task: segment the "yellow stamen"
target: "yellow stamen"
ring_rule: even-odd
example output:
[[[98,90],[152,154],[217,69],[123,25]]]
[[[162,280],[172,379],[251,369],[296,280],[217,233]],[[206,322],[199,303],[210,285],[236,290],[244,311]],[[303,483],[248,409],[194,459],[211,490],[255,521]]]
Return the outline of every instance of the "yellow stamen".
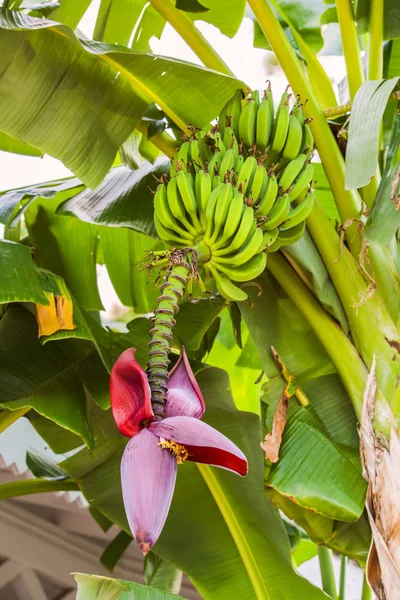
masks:
[[[185,447],[177,442],[165,440],[161,439],[160,443],[158,445],[164,449],[168,449],[172,453],[176,460],[177,464],[181,464],[188,458],[189,454]]]

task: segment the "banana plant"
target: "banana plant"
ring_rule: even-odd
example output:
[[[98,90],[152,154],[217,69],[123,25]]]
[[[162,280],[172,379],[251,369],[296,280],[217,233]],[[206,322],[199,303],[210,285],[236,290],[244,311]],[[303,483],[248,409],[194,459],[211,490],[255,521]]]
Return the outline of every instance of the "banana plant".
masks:
[[[118,526],[120,532],[100,559],[111,571],[133,539],[145,555],[145,585],[78,574],[78,598],[178,597],[182,570],[206,600],[345,599],[346,560],[352,558],[366,571],[361,598],[395,599],[400,593],[398,476],[400,389],[400,259],[398,233],[400,148],[400,27],[392,1],[287,2],[280,0],[100,0],[60,0],[56,3],[4,0],[0,9],[0,150],[40,158],[44,153],[60,159],[73,173],[71,177],[1,192],[0,221],[5,227],[0,244],[0,433],[20,418],[27,419],[57,456],[72,452],[55,464],[29,453],[26,461],[35,478],[0,485],[0,499],[41,492],[80,490],[100,527]],[[232,38],[245,19],[252,22],[255,46],[273,51],[288,82],[281,98],[273,97],[273,82],[253,90],[235,74],[202,33],[204,21]],[[132,310],[124,332],[103,326],[98,312],[103,308],[97,280],[97,265],[105,265],[120,302]],[[203,66],[151,53],[152,37],[160,37],[167,23],[186,42]],[[321,53],[343,53],[347,76],[339,98],[317,55]],[[318,553],[323,591],[300,576],[295,567]],[[81,33],[81,20],[90,6],[95,22],[92,40]],[[339,589],[332,569],[332,550],[342,556]]]

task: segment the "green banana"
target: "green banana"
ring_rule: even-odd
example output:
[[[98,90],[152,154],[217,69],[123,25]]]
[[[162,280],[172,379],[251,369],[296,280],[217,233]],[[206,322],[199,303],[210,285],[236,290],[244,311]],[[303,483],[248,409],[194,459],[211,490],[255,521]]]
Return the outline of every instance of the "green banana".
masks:
[[[214,245],[212,253],[214,257],[218,257],[233,253],[242,247],[255,230],[256,224],[252,208],[248,206],[244,206],[242,210],[240,222],[236,232],[227,246],[221,247],[219,246],[218,248]],[[230,240],[230,235],[229,238],[223,238],[226,240]],[[230,211],[227,215],[229,220]],[[225,235],[225,229],[224,231],[224,237]]]
[[[295,180],[292,186],[288,190],[291,201],[296,200],[304,191],[310,187],[312,180],[314,171],[314,167],[312,163],[307,163]]]
[[[188,165],[190,165],[191,158],[190,149],[190,142],[185,141],[181,146],[178,151],[177,159],[180,166],[186,171],[188,170]]]
[[[209,173],[205,171],[201,170],[197,172],[195,180],[195,189],[197,208],[199,214],[200,220],[203,224],[203,218],[206,206],[210,195],[212,190],[212,179]]]
[[[216,151],[209,162],[207,167],[208,171],[212,177],[219,174],[219,171],[220,165],[222,161],[222,156],[221,152],[217,151]]]
[[[290,161],[284,169],[280,176],[279,181],[279,186],[282,191],[286,192],[290,188],[297,177],[301,171],[308,157],[304,154],[300,154]]]
[[[289,213],[291,206],[289,194],[286,193],[279,197],[278,198],[272,208],[268,216],[268,220],[263,223],[263,229],[267,230],[271,230],[277,227],[283,223],[287,217]]]
[[[208,134],[202,130],[197,133],[197,139],[199,143],[199,148],[200,156],[204,165],[205,165],[212,159],[213,153],[210,147],[208,142],[209,138]]]
[[[272,131],[274,114],[273,113],[273,106],[271,111],[271,104],[268,97],[271,93],[270,90],[266,90],[257,111],[256,130],[256,142],[257,150],[264,152],[269,144]]]
[[[289,160],[293,160],[298,154],[300,150],[302,142],[303,134],[303,129],[298,119],[292,113],[289,117],[289,125],[288,132],[285,144],[283,148],[282,154],[283,158]]]
[[[237,302],[246,300],[248,295],[236,286],[228,279],[224,276],[219,273],[217,269],[216,269],[210,265],[209,269],[215,281],[218,292],[225,298],[228,300]]]
[[[250,189],[254,173],[257,166],[257,160],[252,156],[248,156],[244,162],[243,165],[238,173],[238,176],[236,184],[239,190],[245,194],[248,189]]]
[[[183,229],[173,215],[169,206],[166,186],[162,184],[158,186],[154,199],[154,209],[161,224],[183,238],[187,238],[189,234],[185,229]]]
[[[197,205],[195,193],[193,176],[189,173],[185,173],[184,171],[180,171],[176,176],[178,187],[185,209],[198,233],[202,231],[197,211]]]
[[[226,182],[220,190],[216,203],[213,223],[210,228],[207,227],[205,238],[205,241],[211,246],[218,237],[224,226],[234,194],[232,185]],[[207,238],[210,231],[212,232],[208,240]]]
[[[245,104],[242,108],[242,110],[239,121],[239,140],[240,138],[248,150],[252,147],[255,141],[256,118],[257,112],[257,104],[253,97],[245,100]]]
[[[227,150],[229,149],[233,149],[237,155],[238,153],[238,143],[233,131],[234,130],[230,127],[226,127],[223,139],[224,144]]]
[[[225,175],[230,172],[234,168],[236,160],[237,155],[233,149],[228,149],[220,164],[219,173],[222,179],[224,179]]]
[[[260,252],[254,256],[248,261],[239,267],[231,267],[228,265],[218,264],[218,269],[234,281],[241,282],[251,281],[253,279],[259,276],[265,269],[267,260],[267,256],[265,252]]]
[[[233,130],[236,138],[238,138],[238,125],[241,112],[241,102],[243,97],[243,93],[241,89],[238,89],[232,97],[226,104],[222,110],[219,117],[218,123],[221,134],[224,138],[225,127],[230,126]]]
[[[243,154],[238,154],[237,159],[236,157],[235,168],[236,172],[239,173],[245,161]]]
[[[226,152],[226,148],[224,143],[220,132],[216,132],[213,136],[214,146],[215,147],[214,152],[216,148],[221,154],[222,158],[223,158]]]
[[[285,230],[280,230],[279,235],[274,243],[269,249],[269,252],[274,252],[278,250],[282,247],[290,245],[296,242],[301,238],[304,233],[306,224],[304,220],[291,229]]]
[[[200,151],[200,143],[197,139],[190,141],[190,149],[191,161],[193,165],[195,172],[196,172],[203,168],[204,166]]]
[[[306,220],[313,208],[314,204],[314,196],[312,192],[309,192],[306,196],[289,214],[286,220],[283,225],[283,230],[288,230],[293,228],[302,222]]]
[[[268,176],[265,168],[261,165],[257,165],[254,174],[251,186],[251,190],[250,194],[252,199],[252,205],[253,207],[264,194],[267,188],[268,184]]]
[[[271,209],[276,199],[278,192],[278,184],[276,176],[273,173],[267,177],[267,187],[260,201],[256,207],[255,214],[259,217],[266,216]]]
[[[176,246],[181,247],[189,247],[193,246],[194,238],[187,233],[187,237],[183,238],[179,236],[173,231],[166,227],[160,222],[159,218],[155,212],[154,217],[154,222],[157,233],[161,240],[167,245],[172,247]]]
[[[242,265],[252,258],[255,254],[259,253],[263,238],[263,233],[262,228],[256,227],[243,246],[238,251],[226,256],[217,256],[213,253],[211,261],[220,264],[228,264],[231,266],[238,266]]]
[[[276,117],[273,138],[271,147],[272,153],[279,154],[282,150],[285,144],[288,132],[289,124],[289,108],[287,103],[283,103],[281,107],[278,110]]]
[[[304,151],[308,153],[306,154],[311,154],[314,148],[314,141],[313,134],[312,134],[310,126],[306,122],[303,126],[303,136],[302,147],[301,151]]]
[[[185,207],[181,198],[178,187],[177,176],[175,176],[168,182],[167,189],[168,204],[171,211],[173,215],[177,220],[181,222],[185,229],[189,231],[193,236],[197,236],[197,231],[189,221],[187,217]]]
[[[269,249],[276,240],[278,236],[280,231],[278,227],[276,227],[276,228],[269,231],[264,231],[262,244],[263,248],[269,250]]]
[[[210,239],[211,235],[214,224],[214,217],[217,200],[220,192],[224,184],[221,183],[214,189],[209,197],[205,210],[204,221],[206,229],[204,237]]]
[[[231,202],[226,220],[223,231],[220,237],[213,245],[213,249],[216,251],[226,242],[227,242],[235,235],[237,231],[242,218],[245,207],[244,202],[244,198],[243,194],[236,193],[233,198]]]
[[[296,101],[292,109],[291,114],[296,117],[299,122],[302,127],[304,123],[304,118],[303,105],[300,101],[300,97],[298,96]]]

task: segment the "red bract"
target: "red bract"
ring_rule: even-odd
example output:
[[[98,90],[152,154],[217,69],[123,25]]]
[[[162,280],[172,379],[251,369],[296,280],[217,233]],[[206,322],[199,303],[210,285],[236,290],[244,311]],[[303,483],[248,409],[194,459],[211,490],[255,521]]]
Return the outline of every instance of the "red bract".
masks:
[[[117,426],[123,434],[132,438],[127,445],[121,461],[121,477],[124,505],[131,530],[144,555],[150,550],[158,539],[168,514],[175,485],[177,465],[185,460],[213,465],[232,471],[242,476],[246,475],[248,467],[246,458],[237,446],[226,437],[199,419],[203,416],[205,408],[203,397],[192,371],[184,349],[176,365],[171,371],[168,385],[166,411],[166,418],[160,421],[154,421],[147,375],[137,362],[133,349],[128,349],[117,359],[111,374],[111,407]]]

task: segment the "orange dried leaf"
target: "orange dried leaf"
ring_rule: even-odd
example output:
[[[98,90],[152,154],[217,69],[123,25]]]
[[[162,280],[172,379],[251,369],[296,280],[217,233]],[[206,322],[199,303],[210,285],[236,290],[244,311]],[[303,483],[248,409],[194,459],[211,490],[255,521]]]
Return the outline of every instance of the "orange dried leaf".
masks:
[[[76,328],[75,324],[73,322],[73,304],[71,298],[67,298],[62,296],[56,296],[51,292],[44,291],[45,294],[49,301],[49,305],[36,304],[36,318],[39,330],[39,337],[51,335],[60,330],[72,330]]]
[[[287,385],[286,385],[281,395],[276,408],[271,433],[266,435],[264,441],[260,444],[265,453],[267,459],[274,463],[278,462],[279,458],[279,453],[283,432],[285,428],[287,419],[288,400],[287,389]]]

